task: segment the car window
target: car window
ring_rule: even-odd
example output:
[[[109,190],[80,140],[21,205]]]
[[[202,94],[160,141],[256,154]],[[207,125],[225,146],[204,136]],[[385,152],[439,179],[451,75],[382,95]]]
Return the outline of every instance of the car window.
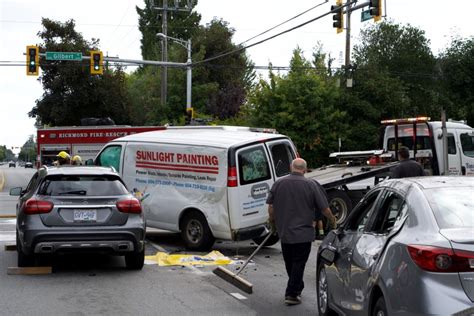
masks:
[[[295,157],[288,143],[283,143],[275,144],[271,146],[271,153],[273,161],[276,174],[277,177],[281,177],[286,175],[291,172],[290,168],[291,162]]]
[[[431,149],[430,139],[429,136],[418,136],[416,137],[417,145],[417,150],[420,150]],[[408,147],[410,149],[408,150],[413,150],[414,144],[414,138],[411,136],[404,136],[402,137],[398,137],[398,149],[402,146]],[[388,150],[393,151],[395,151],[396,147],[395,138],[389,138],[388,141]]]
[[[238,153],[239,175],[241,184],[248,184],[257,182],[267,180],[271,178],[267,157],[264,150],[263,146],[258,146],[243,150]]]
[[[473,214],[474,206],[474,190],[472,186],[468,187],[450,187],[427,189],[424,191],[427,197],[428,202],[432,209],[438,224],[441,229],[446,228],[474,228],[474,218]]]
[[[25,192],[31,192],[31,190],[33,190],[37,179],[38,177],[38,172],[36,172],[32,177],[25,190]]]
[[[368,230],[376,233],[387,234],[392,230],[397,220],[400,219],[405,203],[402,197],[398,194],[392,191],[386,191],[384,194],[383,199],[377,208],[377,213],[371,226]]]
[[[53,176],[49,176],[42,182],[37,194],[55,196],[111,196],[128,194],[126,188],[118,178],[114,176],[106,176],[62,175],[55,175]]]
[[[374,208],[377,198],[381,191],[375,191],[368,195],[364,199],[356,208],[353,212],[355,212],[349,219],[347,224],[346,229],[352,231],[357,231],[361,232],[365,230],[366,225],[368,224]]]
[[[474,135],[473,133],[469,134],[467,133],[464,133],[460,134],[460,139],[462,150],[464,154],[465,155],[469,157],[474,157]]]
[[[122,149],[120,145],[113,145],[105,148],[100,154],[100,155],[97,160],[98,165],[108,167],[114,167],[116,171],[120,172],[120,163],[121,153]]]

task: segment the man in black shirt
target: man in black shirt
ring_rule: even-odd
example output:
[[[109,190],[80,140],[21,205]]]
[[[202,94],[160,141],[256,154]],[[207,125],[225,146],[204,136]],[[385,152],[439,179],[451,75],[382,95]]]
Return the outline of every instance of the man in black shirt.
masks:
[[[409,149],[403,146],[399,148],[398,153],[400,163],[393,169],[391,178],[402,178],[411,177],[424,176],[424,170],[421,164],[414,160],[409,159]]]
[[[327,217],[334,228],[336,220],[328,206],[327,200],[315,181],[304,177],[307,167],[305,160],[296,157],[292,162],[290,175],[275,182],[270,191],[267,201],[270,222],[274,222],[279,236],[281,240],[282,252],[287,272],[289,278],[285,294],[285,303],[288,305],[295,305],[301,303],[300,295],[304,287],[303,276],[306,263],[310,254],[312,242],[314,239],[314,223],[317,213],[321,212]]]

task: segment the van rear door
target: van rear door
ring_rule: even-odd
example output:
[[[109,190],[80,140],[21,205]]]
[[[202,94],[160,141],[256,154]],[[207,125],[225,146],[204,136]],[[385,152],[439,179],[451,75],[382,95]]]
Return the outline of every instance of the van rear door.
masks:
[[[289,174],[291,161],[296,157],[296,151],[292,143],[287,139],[280,139],[251,145],[240,148],[235,151],[235,167],[237,179],[237,186],[228,188],[229,204],[229,213],[231,221],[231,228],[235,230],[259,225],[266,222],[268,218],[268,214],[266,202],[270,188],[276,180]]]
[[[237,179],[236,186],[228,186],[228,196],[230,223],[232,230],[237,230],[254,226],[264,223],[267,218],[267,214],[266,199],[271,186],[274,181],[272,174],[271,161],[264,143],[259,143],[240,148],[235,151],[235,167]]]

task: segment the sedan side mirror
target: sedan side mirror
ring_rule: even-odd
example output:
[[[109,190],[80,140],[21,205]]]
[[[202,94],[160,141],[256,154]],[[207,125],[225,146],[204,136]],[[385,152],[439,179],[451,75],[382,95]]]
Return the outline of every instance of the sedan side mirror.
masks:
[[[90,166],[94,165],[94,163],[93,159],[88,159],[87,161],[86,159],[85,165]]]
[[[322,247],[324,248],[320,251],[320,258],[322,259],[323,263],[327,265],[331,265],[334,263],[336,254],[336,248],[333,246],[329,244],[326,245]]]

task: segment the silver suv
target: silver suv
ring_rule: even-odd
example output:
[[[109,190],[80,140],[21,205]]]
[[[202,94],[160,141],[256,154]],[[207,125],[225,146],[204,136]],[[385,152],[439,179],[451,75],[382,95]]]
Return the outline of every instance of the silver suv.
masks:
[[[144,262],[144,250],[145,224],[140,201],[128,192],[120,177],[113,168],[91,167],[63,167],[51,168],[43,167],[36,172],[25,189],[18,187],[10,190],[10,195],[18,196],[16,235],[19,267],[31,266],[35,265],[35,257],[40,254],[51,254],[71,252],[106,253],[125,256],[125,261],[127,269],[142,269]]]

